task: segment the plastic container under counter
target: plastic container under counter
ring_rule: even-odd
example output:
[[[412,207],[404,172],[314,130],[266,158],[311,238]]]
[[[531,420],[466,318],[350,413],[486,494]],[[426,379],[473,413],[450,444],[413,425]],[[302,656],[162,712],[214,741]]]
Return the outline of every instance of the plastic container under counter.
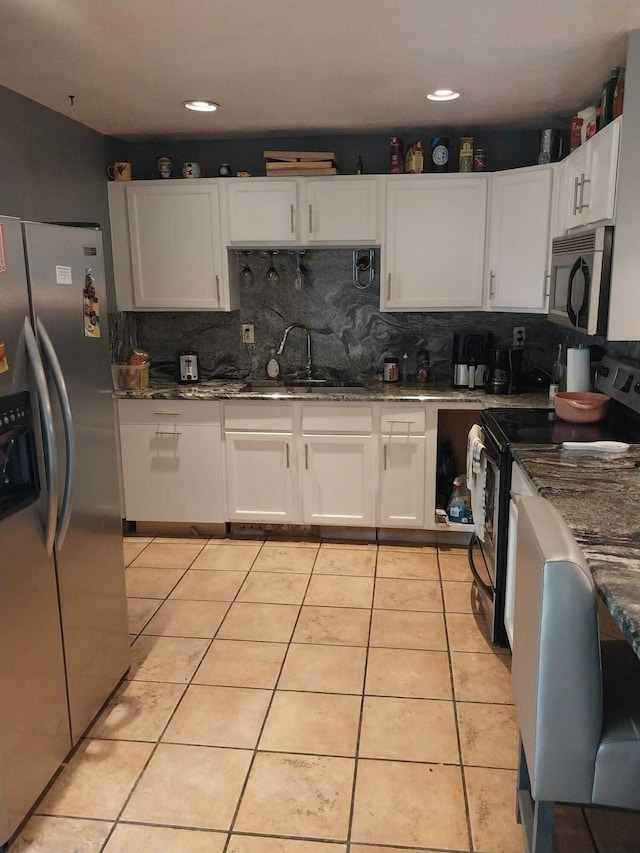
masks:
[[[115,390],[134,390],[141,391],[147,389],[149,384],[149,364],[134,365],[126,364],[112,364],[111,366],[113,381],[113,386]]]

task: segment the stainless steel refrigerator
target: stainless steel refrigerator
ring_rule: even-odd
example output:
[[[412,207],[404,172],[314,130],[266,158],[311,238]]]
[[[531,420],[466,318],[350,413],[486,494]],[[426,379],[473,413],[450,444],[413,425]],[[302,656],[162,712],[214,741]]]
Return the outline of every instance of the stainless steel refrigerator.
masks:
[[[102,239],[99,229],[22,222],[13,218],[0,216],[0,846],[6,842],[129,667],[129,655],[115,431],[107,324]],[[30,445],[33,449],[33,472],[28,463]]]

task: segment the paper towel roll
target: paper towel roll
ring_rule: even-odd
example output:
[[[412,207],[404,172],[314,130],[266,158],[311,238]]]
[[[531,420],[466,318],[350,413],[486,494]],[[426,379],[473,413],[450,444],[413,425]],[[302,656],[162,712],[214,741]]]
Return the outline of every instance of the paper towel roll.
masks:
[[[566,391],[586,392],[590,390],[590,350],[585,348],[568,348],[567,353]]]

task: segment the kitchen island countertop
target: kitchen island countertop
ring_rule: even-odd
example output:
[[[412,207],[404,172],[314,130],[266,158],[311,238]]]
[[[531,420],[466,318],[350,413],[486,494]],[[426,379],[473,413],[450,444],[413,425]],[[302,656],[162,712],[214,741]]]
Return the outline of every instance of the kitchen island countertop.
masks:
[[[354,391],[348,387],[327,389],[285,386],[281,383],[258,380],[215,379],[195,384],[180,384],[173,380],[152,375],[147,390],[116,390],[113,395],[119,399],[172,399],[193,400],[238,399],[261,400],[299,400],[377,402],[423,402],[476,404],[479,408],[533,407],[545,408],[549,406],[547,390],[543,390],[516,395],[497,395],[487,394],[481,389],[456,389],[447,384],[403,385],[372,381]]]
[[[636,653],[640,656],[640,445],[632,445],[628,451],[620,453],[566,450],[560,446],[516,445],[512,447],[514,459],[521,465],[540,495],[548,499],[558,510],[571,530],[585,556],[597,588],[608,609]]]

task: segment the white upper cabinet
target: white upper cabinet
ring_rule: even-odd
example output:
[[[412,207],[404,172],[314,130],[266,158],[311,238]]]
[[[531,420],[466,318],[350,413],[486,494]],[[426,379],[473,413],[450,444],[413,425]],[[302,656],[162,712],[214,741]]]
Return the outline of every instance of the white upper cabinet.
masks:
[[[305,181],[308,239],[310,243],[322,242],[327,243],[368,241],[372,243],[379,242],[377,217],[378,213],[377,197],[379,182],[374,178],[357,177],[337,179],[330,177],[322,179],[309,179]]]
[[[546,311],[546,291],[549,251],[553,167],[535,167],[531,169],[520,169],[492,174],[489,222],[488,281],[488,307],[495,310]]]
[[[615,205],[619,148],[622,117],[620,117],[596,134],[568,156],[562,164],[563,188],[559,220],[556,233],[561,234],[570,229],[602,222],[613,222],[615,215]]]
[[[112,182],[108,187],[117,305],[118,310],[232,310],[238,306],[237,289],[229,286],[226,255],[222,246],[218,183],[207,181],[177,181]]]
[[[488,177],[463,175],[447,176],[424,175],[389,178],[386,184],[386,225],[381,282],[381,311],[481,309],[483,301],[483,283],[487,187]]]
[[[296,181],[270,178],[260,179],[250,179],[228,179],[227,184],[228,213],[229,217],[229,238],[232,243],[272,243],[283,244],[296,242],[298,238],[298,220],[299,216]]]
[[[226,182],[229,239],[232,244],[257,245],[366,244],[379,243],[378,204],[379,180],[375,177],[333,177],[292,179],[268,178],[230,180]]]

